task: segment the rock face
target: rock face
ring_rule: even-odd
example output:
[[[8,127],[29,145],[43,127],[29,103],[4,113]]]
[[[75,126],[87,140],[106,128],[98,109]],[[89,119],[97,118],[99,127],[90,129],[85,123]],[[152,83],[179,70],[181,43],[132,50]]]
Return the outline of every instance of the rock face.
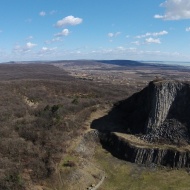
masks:
[[[114,155],[122,159],[140,164],[144,164],[148,165],[153,164],[179,168],[184,167],[190,167],[190,83],[175,81],[164,80],[162,81],[156,81],[150,82],[146,88],[127,99],[119,102],[107,116],[105,116],[105,120],[111,118],[112,122],[108,123],[106,127],[102,127],[97,128],[99,131],[99,137],[103,147],[110,151]],[[118,128],[110,127],[110,123],[114,123],[113,117],[116,112],[119,117],[115,120],[119,120],[118,124],[122,124],[123,128]],[[105,124],[107,122],[101,122],[101,118],[99,122]],[[95,125],[98,121],[94,122]]]
[[[190,126],[190,84],[176,81],[160,81],[156,82],[152,82],[144,89],[140,92],[135,94],[128,99],[120,102],[118,108],[122,110],[125,114],[126,127],[134,134],[143,134],[142,138],[151,142],[161,142],[175,144],[180,145],[185,144],[190,142],[189,134]]]
[[[175,168],[189,168],[190,164],[190,151],[180,150],[176,149],[172,147],[159,148],[157,147],[148,147],[138,146],[133,144],[127,140],[113,133],[100,133],[100,138],[102,146],[109,151],[115,156],[121,159],[135,163],[139,164],[143,164],[147,166],[150,166],[154,164],[156,165],[160,165]]]

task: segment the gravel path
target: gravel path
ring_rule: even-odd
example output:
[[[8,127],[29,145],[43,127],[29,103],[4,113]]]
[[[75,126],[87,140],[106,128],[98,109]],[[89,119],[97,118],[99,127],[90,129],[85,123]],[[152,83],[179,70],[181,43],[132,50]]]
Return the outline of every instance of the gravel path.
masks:
[[[101,186],[104,181],[105,177],[105,173],[104,173],[101,180],[99,182],[95,187],[91,188],[91,190],[96,190]]]

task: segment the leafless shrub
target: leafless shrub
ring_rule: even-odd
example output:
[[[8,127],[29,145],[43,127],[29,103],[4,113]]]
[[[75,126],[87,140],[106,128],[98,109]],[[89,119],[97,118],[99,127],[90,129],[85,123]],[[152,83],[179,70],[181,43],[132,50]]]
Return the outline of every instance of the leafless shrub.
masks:
[[[91,81],[84,81],[75,79],[67,75],[67,73],[51,65],[42,65],[36,64],[26,65],[23,64],[19,65],[0,65],[0,89],[1,89],[0,104],[0,189],[7,189],[22,190],[25,185],[24,180],[21,175],[25,169],[29,171],[30,178],[36,182],[41,179],[45,179],[51,176],[54,171],[54,167],[53,163],[61,159],[63,155],[67,150],[68,144],[75,138],[80,135],[84,128],[84,122],[94,110],[94,105],[101,104],[108,102],[114,102],[131,94],[134,89],[127,90],[123,87],[106,84],[108,85],[101,86]],[[27,105],[26,98],[37,106]],[[74,167],[75,163],[71,161],[67,163],[69,167]]]

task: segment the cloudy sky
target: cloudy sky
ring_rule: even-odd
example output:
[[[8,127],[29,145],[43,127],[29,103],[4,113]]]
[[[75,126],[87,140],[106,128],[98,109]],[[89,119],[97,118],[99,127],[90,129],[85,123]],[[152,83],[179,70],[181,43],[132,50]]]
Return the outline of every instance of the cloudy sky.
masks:
[[[144,60],[177,61],[190,61],[190,0],[108,0],[15,0],[1,0],[0,13],[0,62],[7,61],[47,60],[74,59],[121,59]]]

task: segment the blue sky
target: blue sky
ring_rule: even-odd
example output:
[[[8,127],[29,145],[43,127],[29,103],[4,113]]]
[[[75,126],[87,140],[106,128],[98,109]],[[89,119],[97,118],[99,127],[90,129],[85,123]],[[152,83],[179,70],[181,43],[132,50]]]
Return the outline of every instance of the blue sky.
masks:
[[[190,61],[190,0],[101,0],[1,0],[0,13],[0,62],[9,61],[49,60],[72,59],[122,59],[143,60],[178,61]]]

